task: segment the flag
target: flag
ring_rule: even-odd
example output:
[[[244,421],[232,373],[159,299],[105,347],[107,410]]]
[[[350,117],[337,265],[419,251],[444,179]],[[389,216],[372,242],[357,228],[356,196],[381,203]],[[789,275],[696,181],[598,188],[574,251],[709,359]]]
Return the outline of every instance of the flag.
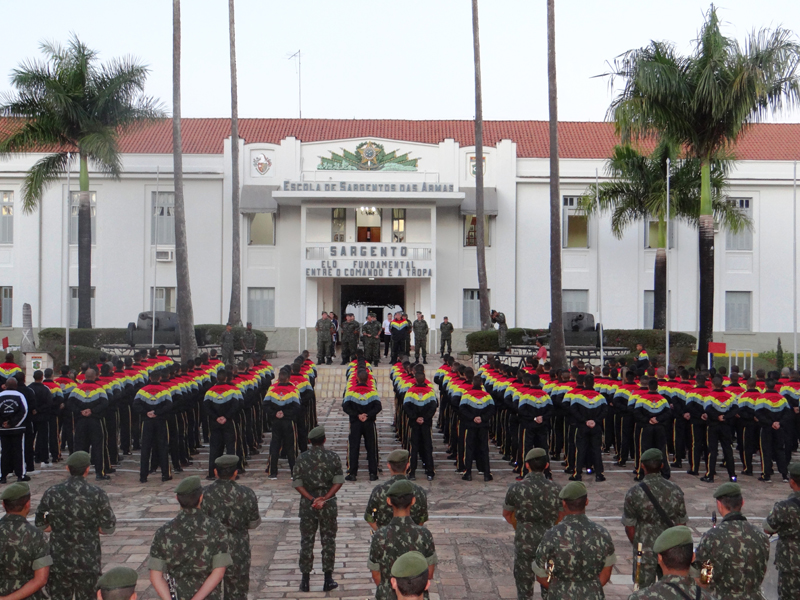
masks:
[[[8,337],[4,337],[3,339],[2,337],[2,346],[4,350],[8,348],[9,346],[9,339]]]

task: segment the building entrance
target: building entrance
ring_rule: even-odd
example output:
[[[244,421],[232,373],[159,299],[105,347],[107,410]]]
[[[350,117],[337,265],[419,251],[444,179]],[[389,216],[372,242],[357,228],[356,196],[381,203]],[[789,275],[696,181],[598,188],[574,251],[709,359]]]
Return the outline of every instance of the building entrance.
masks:
[[[346,284],[340,286],[340,298],[341,316],[352,311],[357,321],[364,323],[369,312],[375,312],[380,322],[389,311],[402,310],[406,305],[405,292],[405,285],[371,283],[355,284],[357,285]]]

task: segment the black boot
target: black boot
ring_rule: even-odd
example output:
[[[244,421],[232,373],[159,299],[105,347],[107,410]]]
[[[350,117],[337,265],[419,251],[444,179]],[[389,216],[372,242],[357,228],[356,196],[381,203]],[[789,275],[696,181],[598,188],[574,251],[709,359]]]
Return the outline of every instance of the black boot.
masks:
[[[338,587],[338,583],[334,580],[332,575],[332,571],[328,571],[330,572],[325,572],[324,577],[323,591],[330,591]]]
[[[310,592],[310,574],[302,574],[301,583],[299,589],[302,592]]]

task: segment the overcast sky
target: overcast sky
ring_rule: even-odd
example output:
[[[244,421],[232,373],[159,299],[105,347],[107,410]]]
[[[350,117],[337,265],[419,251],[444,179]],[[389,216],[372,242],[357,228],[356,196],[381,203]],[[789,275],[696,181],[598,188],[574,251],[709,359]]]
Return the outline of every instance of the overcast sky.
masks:
[[[236,0],[239,113],[242,117],[298,117],[298,79],[296,61],[287,58],[299,49],[302,53],[302,115],[306,118],[469,119],[475,115],[470,0],[404,0],[400,2],[348,0]],[[680,50],[688,53],[710,3],[696,0],[556,0],[557,59],[560,120],[601,121],[612,97],[605,78],[592,78],[607,71],[609,62],[624,51],[645,45],[652,39],[675,41]],[[132,54],[152,68],[147,91],[171,107],[172,1],[144,0],[123,3],[106,0],[0,0],[0,13],[5,23],[0,61],[0,93],[10,91],[9,74],[24,59],[39,56],[38,44],[44,39],[66,41],[72,31],[105,59]],[[484,112],[485,119],[547,119],[546,38],[546,5],[544,0],[481,0],[480,11]],[[227,0],[183,0],[183,116],[188,117],[227,117],[230,113],[230,89]],[[781,26],[800,32],[800,1],[719,0],[718,6],[727,34],[742,40],[753,28]],[[782,121],[800,122],[800,110],[777,118]]]

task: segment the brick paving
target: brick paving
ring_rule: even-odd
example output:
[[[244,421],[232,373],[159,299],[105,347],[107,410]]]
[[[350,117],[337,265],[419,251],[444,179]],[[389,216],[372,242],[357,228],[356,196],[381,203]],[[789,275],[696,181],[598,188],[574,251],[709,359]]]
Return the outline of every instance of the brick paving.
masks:
[[[428,525],[434,536],[439,562],[431,589],[432,600],[483,599],[514,599],[516,595],[513,578],[513,529],[501,518],[503,500],[507,486],[515,481],[511,468],[492,451],[494,482],[484,483],[479,476],[472,482],[463,482],[451,462],[446,460],[441,435],[434,433],[434,447],[437,475],[434,481],[416,480],[428,490],[431,519]],[[253,456],[246,474],[239,481],[256,491],[264,523],[252,533],[251,598],[325,598],[362,599],[374,597],[374,588],[366,564],[371,530],[363,520],[363,512],[373,484],[369,482],[364,461],[357,482],[345,484],[339,494],[339,527],[335,573],[340,588],[323,594],[318,540],[310,594],[298,593],[300,575],[297,564],[299,549],[298,494],[292,489],[286,461],[281,461],[278,481],[268,481],[264,472],[266,454]],[[146,485],[138,482],[138,454],[126,457],[112,481],[99,483],[108,492],[119,522],[115,535],[102,537],[104,570],[122,564],[137,569],[141,575],[137,588],[141,599],[155,598],[146,566],[150,543],[155,530],[178,511],[173,491],[178,479],[193,474],[205,476],[207,454],[204,448],[191,466],[167,485],[154,475]],[[595,483],[591,477],[585,478],[589,493],[588,513],[611,531],[619,559],[605,593],[610,600],[626,599],[631,591],[631,550],[620,521],[624,492],[634,484],[630,470],[609,465],[607,456],[606,483]],[[328,448],[338,451],[344,464],[348,424],[340,405],[345,369],[337,367],[321,367],[317,388],[319,420],[327,428]],[[710,515],[715,506],[711,493],[714,486],[679,471],[672,478],[686,493],[687,509],[696,538],[710,526]],[[764,518],[775,501],[788,496],[788,484],[759,484],[754,477],[742,477],[745,499],[744,513],[750,518]],[[391,433],[391,395],[386,368],[378,368],[378,380],[385,407],[378,420],[381,458],[399,446]],[[45,489],[66,475],[61,467],[52,467],[32,476],[33,511]],[[568,477],[555,468],[554,480],[563,486]]]

